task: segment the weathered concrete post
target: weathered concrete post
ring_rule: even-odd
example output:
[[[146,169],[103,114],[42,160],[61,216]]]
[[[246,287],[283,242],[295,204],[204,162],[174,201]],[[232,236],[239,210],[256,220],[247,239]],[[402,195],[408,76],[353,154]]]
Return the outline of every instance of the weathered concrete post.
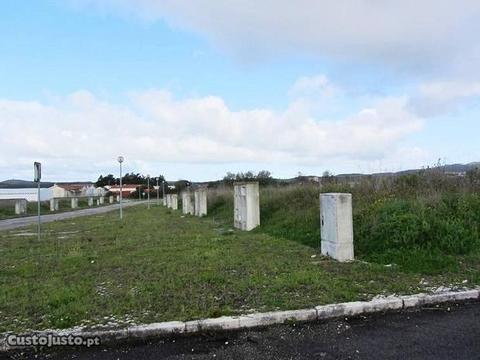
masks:
[[[55,198],[51,198],[50,201],[50,211],[58,211],[59,209],[59,199]]]
[[[207,214],[207,190],[202,188],[195,191],[194,193],[195,207],[194,205],[195,215],[200,217],[208,215]]]
[[[194,206],[192,202],[191,196],[191,192],[189,191],[186,191],[182,192],[182,213],[184,214],[188,214],[193,215],[194,213]]]
[[[25,214],[27,211],[27,200],[25,199],[16,199],[15,202],[15,214],[18,215]]]
[[[109,202],[111,205],[114,201],[114,198],[111,194],[109,197]]]
[[[167,206],[167,195],[164,195],[162,199],[163,206]]]
[[[178,210],[178,195],[176,194],[171,194],[171,208],[174,210]]]
[[[101,196],[99,198],[99,204],[103,205],[104,203],[104,198],[105,197]]]
[[[353,231],[352,200],[352,195],[347,193],[324,193],[320,195],[320,215],[321,237],[321,250],[322,254],[327,255],[341,262],[354,260]]]
[[[93,197],[89,197],[88,200],[88,206],[91,206],[89,207],[93,206]]]
[[[259,185],[258,182],[240,182],[238,183],[234,183],[234,227],[239,229],[248,231],[260,225],[259,189]]]
[[[117,195],[116,197],[116,201],[119,202],[120,202],[120,195]]]
[[[167,194],[166,196],[167,208],[171,208],[172,204],[172,198],[171,194]]]
[[[73,209],[78,208],[78,198],[73,197],[72,199],[71,197],[71,208]]]
[[[99,206],[100,205],[100,201],[97,197],[96,201],[96,205]]]

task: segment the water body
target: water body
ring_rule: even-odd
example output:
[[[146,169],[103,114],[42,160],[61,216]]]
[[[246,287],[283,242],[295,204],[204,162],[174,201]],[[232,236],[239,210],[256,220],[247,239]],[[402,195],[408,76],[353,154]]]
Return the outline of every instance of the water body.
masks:
[[[23,198],[29,201],[37,201],[37,188],[19,188],[15,189],[0,189],[0,199],[6,199]],[[49,201],[52,196],[52,191],[47,188],[40,188],[40,197],[41,201]]]

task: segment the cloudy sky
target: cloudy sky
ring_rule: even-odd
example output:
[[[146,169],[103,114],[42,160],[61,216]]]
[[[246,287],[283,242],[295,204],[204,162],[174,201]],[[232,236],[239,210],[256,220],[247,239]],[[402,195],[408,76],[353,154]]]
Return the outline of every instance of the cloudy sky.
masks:
[[[126,171],[165,175],[169,179],[207,180],[222,177],[226,172],[268,169],[277,177],[293,177],[299,172],[307,174],[390,171],[432,165],[439,159],[446,163],[480,161],[479,121],[480,117],[480,0],[296,0],[61,0],[4,1],[0,7],[0,179],[32,178],[32,161],[42,161],[44,180],[95,180],[99,173],[117,172],[116,156],[124,155]]]

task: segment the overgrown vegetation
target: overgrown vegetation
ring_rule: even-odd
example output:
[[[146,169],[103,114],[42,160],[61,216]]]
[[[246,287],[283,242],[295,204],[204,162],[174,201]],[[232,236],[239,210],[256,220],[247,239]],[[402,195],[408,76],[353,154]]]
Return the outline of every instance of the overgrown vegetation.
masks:
[[[319,213],[319,193],[324,192],[352,192],[353,198],[355,248],[356,257],[362,260],[383,264],[393,264],[408,272],[431,274],[458,270],[464,258],[480,256],[480,196],[478,192],[479,177],[471,173],[464,177],[457,176],[453,177],[441,172],[426,171],[419,174],[379,178],[367,177],[355,182],[339,182],[332,177],[324,178],[322,184],[305,183],[285,187],[273,186],[261,187],[261,225],[256,231],[299,242],[314,248],[318,248],[320,240]],[[209,200],[209,215],[231,222],[233,203],[232,189],[224,188],[211,192]]]

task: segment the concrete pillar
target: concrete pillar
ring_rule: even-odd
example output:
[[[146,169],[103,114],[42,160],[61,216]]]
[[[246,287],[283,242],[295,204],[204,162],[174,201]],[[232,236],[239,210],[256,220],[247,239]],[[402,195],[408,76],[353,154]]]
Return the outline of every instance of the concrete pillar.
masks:
[[[93,206],[93,197],[89,197],[88,200],[88,206]]]
[[[100,200],[98,199],[96,199],[96,205],[99,206],[100,204]]]
[[[109,202],[111,205],[114,201],[114,198],[111,194],[109,197]]]
[[[352,195],[347,193],[324,193],[320,195],[320,215],[321,237],[321,250],[322,254],[327,255],[341,262],[354,260],[353,233],[352,198]]]
[[[165,195],[162,199],[163,206],[167,206],[167,195]]]
[[[258,182],[240,182],[238,183],[234,183],[234,227],[239,229],[248,231],[260,225],[259,189],[259,185]]]
[[[166,197],[167,208],[171,208],[172,199],[171,194],[167,194]]]
[[[207,214],[207,190],[205,189],[199,189],[194,192],[195,205],[194,207],[195,211],[195,215],[200,217],[202,216],[206,216]]]
[[[116,201],[119,202],[120,202],[120,195],[116,195]]]
[[[73,209],[78,208],[78,198],[71,198],[71,208]]]
[[[99,198],[99,204],[103,205],[104,203],[104,197],[102,196],[100,197]]]
[[[191,192],[187,191],[183,192],[182,193],[182,212],[183,214],[187,214],[194,215],[194,204],[192,203]]]
[[[15,214],[18,215],[25,214],[27,211],[27,200],[25,199],[16,199],[15,202]]]
[[[176,210],[178,210],[178,198],[177,194],[171,194],[171,209]]]
[[[59,199],[55,198],[51,198],[50,201],[50,211],[58,211],[59,209]]]

